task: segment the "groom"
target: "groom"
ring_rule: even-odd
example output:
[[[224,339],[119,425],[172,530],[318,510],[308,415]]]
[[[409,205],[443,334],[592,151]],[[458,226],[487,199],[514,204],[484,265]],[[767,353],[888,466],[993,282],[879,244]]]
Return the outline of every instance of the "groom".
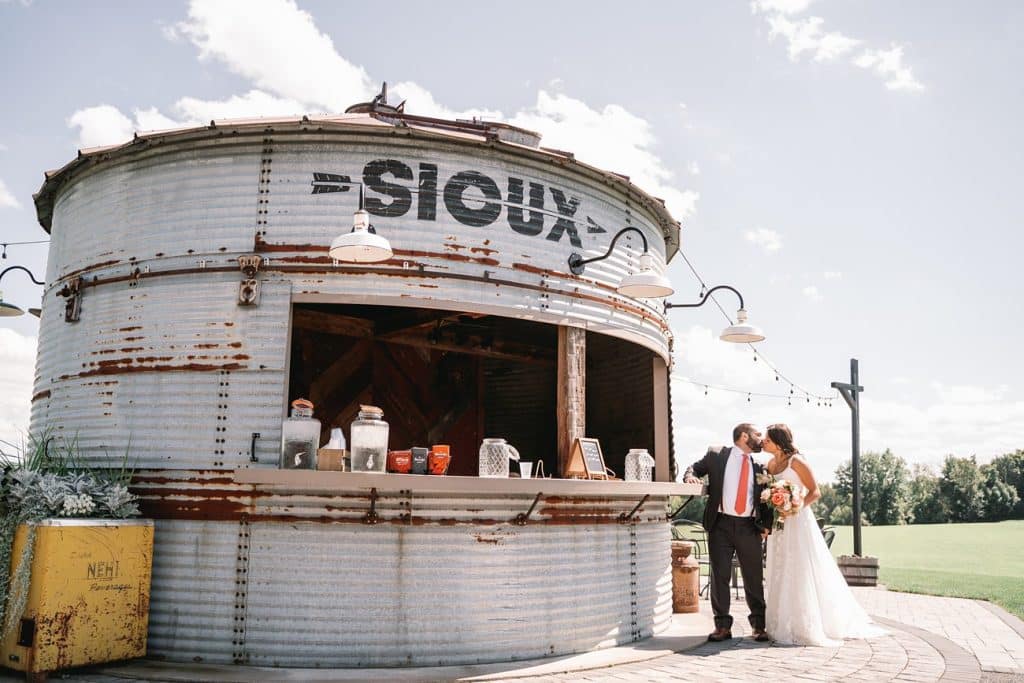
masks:
[[[733,429],[734,446],[708,450],[704,457],[687,469],[684,480],[688,483],[699,483],[698,477],[708,476],[708,497],[702,524],[707,532],[710,564],[711,601],[716,629],[708,636],[708,640],[716,642],[731,639],[730,590],[729,582],[734,551],[739,561],[754,640],[763,642],[771,640],[765,630],[765,603],[763,583],[762,541],[771,530],[772,514],[770,507],[760,502],[760,493],[763,486],[756,483],[756,475],[763,471],[763,467],[752,460],[751,453],[761,452],[762,434],[750,423],[742,423]]]

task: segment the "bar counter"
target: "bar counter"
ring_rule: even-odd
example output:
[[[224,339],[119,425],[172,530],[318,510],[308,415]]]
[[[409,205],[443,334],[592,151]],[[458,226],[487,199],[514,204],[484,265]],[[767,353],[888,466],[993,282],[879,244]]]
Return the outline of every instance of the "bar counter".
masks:
[[[668,496],[701,494],[700,484],[546,479],[511,479],[285,470],[256,468],[235,470],[141,471],[132,486],[143,498],[144,513],[157,519],[148,654],[166,660],[296,667],[430,666],[509,661],[601,649],[649,637],[668,626],[671,613],[670,534],[666,515]]]

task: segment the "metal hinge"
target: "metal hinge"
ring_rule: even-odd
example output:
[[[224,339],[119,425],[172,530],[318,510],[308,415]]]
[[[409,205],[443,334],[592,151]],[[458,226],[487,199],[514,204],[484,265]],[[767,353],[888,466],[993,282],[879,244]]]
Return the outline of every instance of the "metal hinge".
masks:
[[[259,282],[256,278],[259,268],[262,263],[262,256],[255,254],[246,254],[238,257],[238,262],[244,277],[240,283],[237,303],[241,306],[254,306],[258,305],[260,297],[260,289]]]
[[[57,293],[57,295],[66,298],[65,307],[65,322],[77,322],[80,318],[82,286],[82,279],[77,277],[67,282]]]

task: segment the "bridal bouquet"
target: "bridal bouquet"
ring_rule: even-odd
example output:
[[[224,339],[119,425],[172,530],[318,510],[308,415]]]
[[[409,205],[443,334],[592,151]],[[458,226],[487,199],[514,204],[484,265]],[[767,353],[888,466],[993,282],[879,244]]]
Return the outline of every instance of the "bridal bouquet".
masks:
[[[765,486],[760,495],[761,502],[769,505],[773,512],[775,529],[783,529],[786,517],[796,514],[800,509],[803,503],[804,493],[802,485],[783,479],[779,479],[772,475],[765,473],[758,475],[757,481]]]

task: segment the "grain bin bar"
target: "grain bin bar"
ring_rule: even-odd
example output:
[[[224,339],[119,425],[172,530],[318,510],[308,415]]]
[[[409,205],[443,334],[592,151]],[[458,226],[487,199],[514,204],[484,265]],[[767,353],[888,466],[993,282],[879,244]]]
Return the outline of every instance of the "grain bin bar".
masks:
[[[210,126],[142,134],[124,145],[88,150],[48,177],[35,199],[39,221],[51,236],[30,429],[76,437],[85,459],[100,468],[126,451],[138,468],[133,485],[156,524],[148,654],[170,661],[318,667],[466,664],[581,652],[637,640],[666,628],[671,611],[669,532],[665,514],[668,496],[696,493],[690,485],[669,483],[669,327],[659,306],[617,294],[615,284],[635,267],[640,238],[624,238],[611,256],[574,276],[564,264],[573,250],[588,256],[605,252],[611,234],[628,225],[642,231],[660,270],[679,248],[679,227],[661,204],[620,176],[580,163],[569,153],[541,148],[537,134],[508,125],[418,118],[378,101],[336,116],[213,122]],[[349,425],[353,403],[375,402],[391,417],[393,447],[438,442],[453,446],[449,477],[277,470],[277,453],[286,406],[296,395],[312,397],[324,428]],[[480,439],[500,435],[555,473],[573,434],[600,438],[608,465],[620,472],[626,449],[645,446],[655,455],[657,482],[485,479],[473,476]],[[362,183],[373,224],[394,248],[392,259],[371,265],[335,264],[326,251],[334,237],[350,228],[356,199],[351,183]]]

